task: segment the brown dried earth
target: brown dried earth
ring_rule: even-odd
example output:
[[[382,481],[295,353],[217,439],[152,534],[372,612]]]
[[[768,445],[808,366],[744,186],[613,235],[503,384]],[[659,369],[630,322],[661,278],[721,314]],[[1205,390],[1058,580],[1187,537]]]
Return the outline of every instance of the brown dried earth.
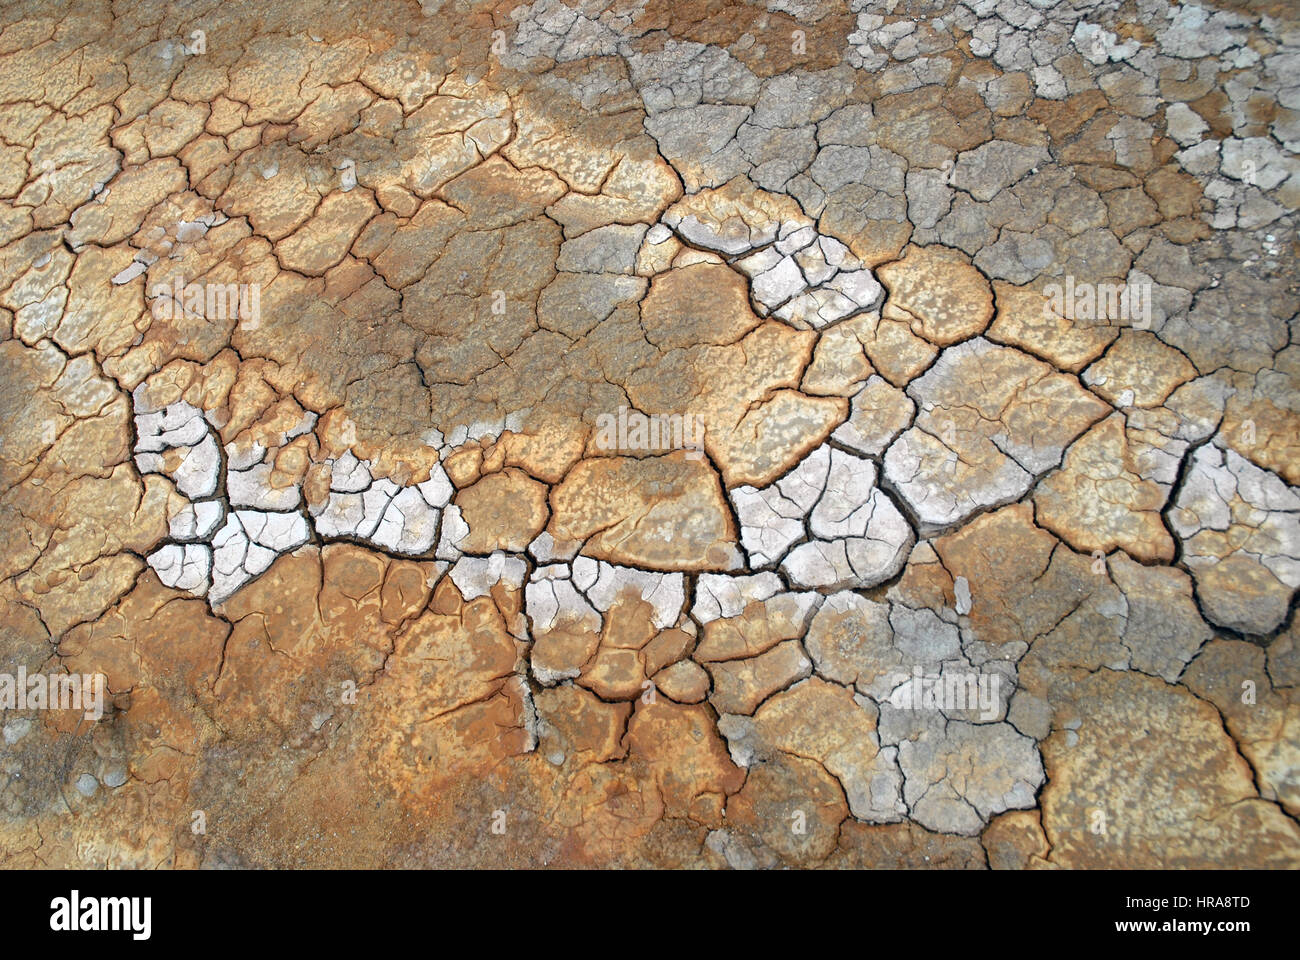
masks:
[[[13,706],[0,716],[0,866],[1297,867],[1300,863],[1300,331],[1300,16],[1293,5],[1154,0],[659,0],[29,2],[0,8],[0,674],[101,675],[108,689],[102,716]]]

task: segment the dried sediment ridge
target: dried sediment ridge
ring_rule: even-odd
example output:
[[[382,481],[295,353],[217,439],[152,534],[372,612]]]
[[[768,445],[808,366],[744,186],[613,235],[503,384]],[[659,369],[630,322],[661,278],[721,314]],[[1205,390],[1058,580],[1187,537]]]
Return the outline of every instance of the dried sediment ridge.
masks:
[[[0,463],[0,671],[102,673],[111,708],[91,725],[60,711],[4,712],[0,864],[39,865],[1293,866],[1300,861],[1296,591],[1300,584],[1300,302],[1295,251],[1300,185],[1300,22],[1292,12],[1148,0],[995,2],[431,3],[78,7],[66,15],[20,4],[1,13],[0,386],[5,395]],[[624,430],[611,450],[597,423],[629,411],[704,429],[700,446]],[[930,679],[989,695],[957,705],[914,698]]]

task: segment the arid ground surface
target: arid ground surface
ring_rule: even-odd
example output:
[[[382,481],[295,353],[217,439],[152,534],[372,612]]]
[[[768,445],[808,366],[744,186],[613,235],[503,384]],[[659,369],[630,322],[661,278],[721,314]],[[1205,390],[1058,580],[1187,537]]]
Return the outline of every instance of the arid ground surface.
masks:
[[[619,2],[86,2],[7,3],[0,11],[0,673],[104,678],[102,716],[15,700],[0,715],[0,866],[1300,867],[1300,296],[1295,243],[1300,188],[1300,13],[1293,3],[1130,0],[634,0]]]

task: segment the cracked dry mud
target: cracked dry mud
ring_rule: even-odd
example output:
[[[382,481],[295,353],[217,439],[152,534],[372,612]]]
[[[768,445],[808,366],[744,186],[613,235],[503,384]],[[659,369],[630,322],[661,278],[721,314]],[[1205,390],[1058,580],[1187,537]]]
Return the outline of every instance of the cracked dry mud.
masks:
[[[0,716],[0,866],[1296,867],[1300,857],[1300,281],[1295,262],[1300,159],[1300,19],[1293,4],[1231,0],[704,0],[115,4],[8,3],[0,16],[0,671],[104,676],[105,713],[10,709]],[[1049,289],[1143,291],[1146,310],[1118,315]],[[969,680],[989,701],[925,701],[926,678]],[[603,417],[676,422],[678,439],[601,431]]]

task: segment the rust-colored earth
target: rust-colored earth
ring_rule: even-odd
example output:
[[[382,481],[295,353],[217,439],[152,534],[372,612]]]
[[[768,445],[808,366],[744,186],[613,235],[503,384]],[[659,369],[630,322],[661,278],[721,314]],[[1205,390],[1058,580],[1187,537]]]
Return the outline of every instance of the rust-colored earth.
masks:
[[[0,25],[0,867],[1300,867],[1300,312],[1300,18],[1293,4],[1143,0],[714,0],[130,3],[9,3]]]

